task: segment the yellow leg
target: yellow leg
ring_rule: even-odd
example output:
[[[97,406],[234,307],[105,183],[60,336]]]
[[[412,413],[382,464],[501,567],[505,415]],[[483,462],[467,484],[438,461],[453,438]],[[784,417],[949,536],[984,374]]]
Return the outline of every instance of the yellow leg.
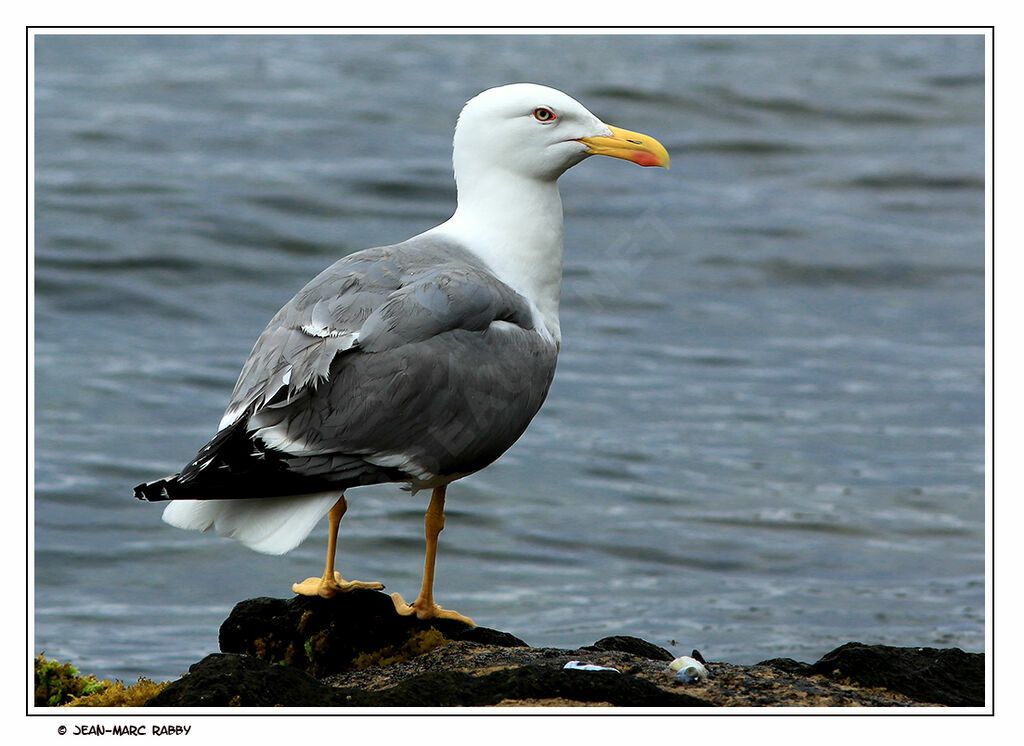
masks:
[[[317,596],[328,598],[333,596],[340,592],[345,592],[360,588],[381,590],[385,587],[380,582],[345,581],[339,573],[335,571],[335,558],[337,543],[337,538],[341,520],[347,509],[347,502],[343,494],[329,512],[329,532],[325,571],[322,577],[311,577],[300,583],[293,584],[292,589],[296,594],[308,596]]]
[[[446,486],[434,488],[425,519],[426,551],[422,586],[418,597],[413,604],[407,604],[399,593],[393,593],[392,597],[396,610],[400,615],[407,616],[414,614],[421,620],[436,618],[453,619],[475,626],[473,620],[454,611],[444,609],[435,603],[433,597],[433,585],[438,536],[444,527],[444,507]]]

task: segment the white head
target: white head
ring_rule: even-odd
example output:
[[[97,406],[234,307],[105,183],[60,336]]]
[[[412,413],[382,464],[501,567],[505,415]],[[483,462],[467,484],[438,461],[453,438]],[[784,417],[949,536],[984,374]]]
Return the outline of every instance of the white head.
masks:
[[[458,191],[458,208],[450,220],[430,231],[454,239],[481,257],[497,276],[533,302],[555,341],[560,339],[558,316],[562,266],[562,210],[557,184],[558,176],[590,155],[600,154],[626,159],[640,165],[669,167],[669,157],[664,147],[651,137],[606,125],[582,105],[561,91],[535,84],[519,83],[486,90],[466,103],[456,126],[453,147],[453,160]]]
[[[608,126],[573,98],[555,89],[531,83],[516,83],[486,90],[469,101],[461,112],[455,132],[453,157],[457,181],[478,172],[498,170],[545,181],[554,181],[569,168],[593,154],[602,154],[629,159],[641,164],[668,167],[668,153],[653,138]]]

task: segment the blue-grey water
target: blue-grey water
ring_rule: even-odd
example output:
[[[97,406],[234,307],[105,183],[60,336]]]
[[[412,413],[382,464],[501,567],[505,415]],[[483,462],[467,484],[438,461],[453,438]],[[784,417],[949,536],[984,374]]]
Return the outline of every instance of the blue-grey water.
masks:
[[[648,36],[42,35],[35,38],[34,648],[107,678],[173,678],[217,646],[217,628],[237,601],[259,595],[288,596],[291,582],[321,571],[326,525],[288,556],[265,557],[221,537],[180,531],[160,522],[161,507],[133,500],[133,484],[178,470],[213,433],[245,356],[272,313],[321,268],[355,249],[399,241],[447,218],[454,206],[449,147],[455,117],[466,99],[492,85],[528,79],[562,88],[608,122],[657,136],[674,156],[671,172],[594,157],[562,178],[566,225],[562,356],[547,403],[521,440],[494,466],[451,487],[438,565],[438,601],[535,645],[579,646],[613,633],[640,636],[681,654],[698,647],[708,659],[747,663],[780,655],[811,661],[846,640],[984,650],[984,45],[981,35],[665,35]],[[425,499],[387,485],[352,491],[338,554],[345,576],[380,581],[410,598],[420,586]]]

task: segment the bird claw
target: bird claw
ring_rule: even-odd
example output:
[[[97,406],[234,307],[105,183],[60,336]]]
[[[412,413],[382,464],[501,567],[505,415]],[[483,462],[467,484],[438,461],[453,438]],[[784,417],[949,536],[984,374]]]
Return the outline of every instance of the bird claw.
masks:
[[[320,577],[310,577],[300,583],[293,584],[292,589],[295,594],[306,596],[318,596],[324,598],[331,598],[339,593],[348,592],[357,589],[384,590],[384,585],[378,582],[352,581],[345,581],[339,572],[335,572],[333,579],[326,576]]]
[[[400,616],[410,616],[414,615],[421,620],[425,620],[437,618],[444,619],[449,619],[462,622],[471,626],[477,626],[472,619],[452,610],[447,610],[432,602],[426,603],[419,598],[411,605],[407,603],[399,593],[395,592],[391,594],[395,610]]]

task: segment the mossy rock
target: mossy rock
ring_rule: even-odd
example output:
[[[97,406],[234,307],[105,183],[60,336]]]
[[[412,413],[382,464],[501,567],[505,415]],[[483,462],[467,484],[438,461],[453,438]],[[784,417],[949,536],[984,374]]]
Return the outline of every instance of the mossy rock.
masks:
[[[403,661],[456,639],[475,628],[459,621],[442,619],[422,621],[413,616],[400,616],[395,610],[391,597],[378,591],[359,589],[328,599],[298,596],[289,599],[259,598],[251,599],[238,603],[220,628],[220,648],[222,652],[255,656],[265,661],[294,667],[319,678],[332,674]]]
[[[137,683],[130,686],[119,680],[114,682],[101,690],[79,698],[74,698],[64,706],[69,707],[138,707],[143,705],[162,691],[171,682],[155,682],[140,676]]]
[[[35,686],[34,701],[36,706],[53,707],[66,704],[76,697],[81,697],[103,691],[112,684],[108,681],[102,681],[91,675],[82,676],[71,664],[45,659],[41,652],[35,659]]]
[[[160,692],[169,682],[159,683],[140,677],[136,684],[129,686],[120,681],[99,680],[94,675],[81,675],[73,665],[53,660],[46,660],[41,653],[35,660],[35,705],[42,707],[91,707],[127,707],[140,706]]]

